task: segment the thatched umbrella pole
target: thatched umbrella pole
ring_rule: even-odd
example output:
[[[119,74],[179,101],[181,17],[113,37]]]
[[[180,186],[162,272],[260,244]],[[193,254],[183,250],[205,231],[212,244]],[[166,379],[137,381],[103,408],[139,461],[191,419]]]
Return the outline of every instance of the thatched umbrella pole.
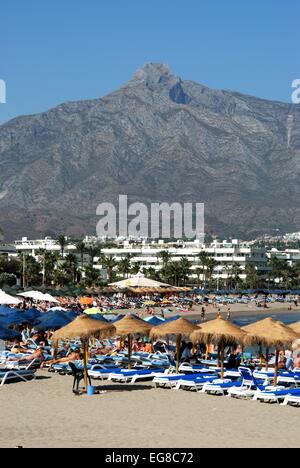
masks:
[[[242,352],[241,363],[244,364],[245,360],[245,355],[244,357],[245,349],[245,348],[243,344],[242,344],[241,348]]]
[[[266,350],[266,369],[268,372],[269,368],[269,347],[267,347]]]
[[[226,346],[234,346],[240,343],[243,343],[247,333],[238,327],[231,323],[221,318],[215,320],[201,325],[198,330],[194,331],[191,336],[192,342],[212,343],[218,346],[218,359],[221,366],[221,378],[224,379],[225,369],[225,352]]]
[[[280,349],[291,346],[297,337],[297,333],[291,328],[280,322],[274,321],[271,317],[263,320],[243,328],[249,333],[249,344],[253,345],[258,344],[261,346],[265,345],[267,349],[267,363],[266,368],[269,368],[268,361],[269,363],[269,347],[277,349],[276,350],[274,385],[277,386],[278,382],[279,357]]]
[[[274,382],[274,384],[275,388],[278,384],[278,378],[279,362],[279,356],[280,352],[278,348],[276,348],[276,354],[275,365]]]
[[[84,380],[85,390],[87,390],[88,386],[88,368],[87,370],[88,362],[88,340],[83,340],[83,346],[84,360]]]
[[[134,336],[148,336],[152,327],[147,323],[141,319],[132,315],[127,315],[122,319],[114,324],[116,329],[116,335],[121,337],[127,337],[128,341],[128,369],[130,370],[132,367],[132,342]]]
[[[129,333],[128,338],[128,370],[131,370],[132,368],[131,362],[132,352],[132,337]]]
[[[55,349],[57,348],[60,341],[73,338],[75,339],[80,338],[83,346],[84,359],[84,379],[85,391],[87,391],[88,383],[88,372],[87,368],[88,362],[89,338],[95,337],[98,339],[105,339],[115,335],[117,329],[112,325],[97,321],[92,319],[87,316],[79,316],[73,322],[59,330],[52,336],[52,344]]]
[[[220,343],[220,353],[221,371],[221,377],[222,381],[224,379],[225,369],[225,342],[222,340]]]
[[[159,337],[167,338],[171,336],[176,336],[176,372],[179,373],[180,361],[180,356],[182,337],[186,336],[189,337],[193,331],[198,330],[198,327],[190,322],[184,318],[179,319],[171,322],[163,323],[163,324],[153,328],[151,331],[150,337],[156,339]]]
[[[180,334],[178,334],[176,338],[176,373],[179,373],[180,363],[180,355],[181,347],[182,335]]]

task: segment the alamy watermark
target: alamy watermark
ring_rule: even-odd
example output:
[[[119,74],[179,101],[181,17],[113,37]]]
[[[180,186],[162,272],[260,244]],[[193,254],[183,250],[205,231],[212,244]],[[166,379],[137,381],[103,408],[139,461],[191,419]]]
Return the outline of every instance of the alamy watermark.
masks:
[[[300,79],[297,79],[292,82],[292,87],[294,90],[292,94],[292,100],[293,104],[300,104]]]
[[[175,202],[171,204],[165,203],[152,203],[148,205],[138,202],[128,204],[128,195],[119,195],[118,207],[111,203],[102,203],[98,205],[96,213],[100,218],[96,229],[98,237],[107,237],[111,238],[120,237],[146,238],[159,239],[197,239],[204,241],[204,203],[181,203]]]
[[[0,79],[0,104],[6,104],[6,84],[4,80]]]

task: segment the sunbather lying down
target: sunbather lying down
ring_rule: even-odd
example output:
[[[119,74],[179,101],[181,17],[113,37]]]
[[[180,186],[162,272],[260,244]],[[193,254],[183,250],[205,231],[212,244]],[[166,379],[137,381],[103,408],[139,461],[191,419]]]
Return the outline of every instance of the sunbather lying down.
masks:
[[[81,360],[83,359],[83,355],[82,355],[79,350],[72,352],[69,356],[53,360],[42,363],[41,368],[43,368],[45,364],[52,366],[52,365],[59,364],[69,363],[75,361]]]
[[[29,362],[35,360],[39,360],[37,359],[44,361],[45,357],[44,356],[44,352],[43,348],[37,348],[33,353],[23,357],[17,358],[8,358],[7,361],[18,362]]]
[[[100,356],[112,355],[115,353],[116,353],[120,352],[120,348],[112,347],[104,347],[106,348],[101,348],[95,349],[91,351],[91,355],[93,356],[102,355]]]

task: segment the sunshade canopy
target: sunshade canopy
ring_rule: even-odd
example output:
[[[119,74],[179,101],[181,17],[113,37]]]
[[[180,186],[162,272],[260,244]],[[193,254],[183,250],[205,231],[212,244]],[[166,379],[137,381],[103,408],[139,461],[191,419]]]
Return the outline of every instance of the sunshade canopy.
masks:
[[[248,334],[247,343],[252,345],[259,344],[265,345],[269,347],[282,347],[289,346],[300,336],[293,329],[287,326],[280,322],[274,321],[271,317],[247,326],[243,328]]]
[[[145,288],[154,289],[164,287],[171,287],[170,285],[166,284],[146,278],[141,272],[137,275],[122,281],[110,284],[109,286],[116,287],[120,289],[133,288]]]
[[[87,340],[91,338],[95,338],[104,339],[109,338],[115,334],[116,330],[114,326],[110,324],[95,320],[85,315],[83,315],[76,318],[73,322],[59,330],[53,335],[52,340],[53,345],[57,346],[58,342],[66,339],[75,338],[73,339],[79,338],[82,340]]]
[[[16,298],[7,294],[2,290],[0,290],[0,304],[3,305],[17,305],[21,303],[23,301],[18,298]]]
[[[114,323],[116,329],[116,333],[118,336],[139,335],[149,335],[151,330],[152,326],[144,321],[132,315],[126,315],[125,317],[118,321]]]
[[[198,327],[184,318],[180,318],[173,321],[169,321],[153,328],[151,331],[151,337],[153,338],[164,337],[170,335],[174,335],[189,336],[196,330],[198,330]]]
[[[227,321],[222,318],[217,318],[217,319],[203,324],[195,331],[192,333],[191,338],[193,342],[204,342],[218,345],[221,343],[228,346],[232,346],[238,343],[242,343],[245,338],[246,338],[247,334],[245,331],[231,323],[232,322]]]

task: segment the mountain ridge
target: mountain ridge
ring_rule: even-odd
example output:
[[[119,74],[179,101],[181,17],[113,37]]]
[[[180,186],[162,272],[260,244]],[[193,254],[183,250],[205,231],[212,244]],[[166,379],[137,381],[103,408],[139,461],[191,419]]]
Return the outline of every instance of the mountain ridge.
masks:
[[[234,92],[213,90],[203,85],[181,79],[172,73],[166,64],[147,64],[121,87],[103,98],[64,103],[43,113],[16,118],[0,126],[0,198],[1,226],[9,240],[22,235],[34,236],[55,235],[62,232],[76,237],[95,233],[97,218],[95,214],[97,205],[104,201],[116,202],[119,194],[128,193],[130,201],[205,202],[207,230],[217,235],[247,238],[276,230],[299,230],[300,219],[298,178],[300,173],[300,106],[257,98]]]

